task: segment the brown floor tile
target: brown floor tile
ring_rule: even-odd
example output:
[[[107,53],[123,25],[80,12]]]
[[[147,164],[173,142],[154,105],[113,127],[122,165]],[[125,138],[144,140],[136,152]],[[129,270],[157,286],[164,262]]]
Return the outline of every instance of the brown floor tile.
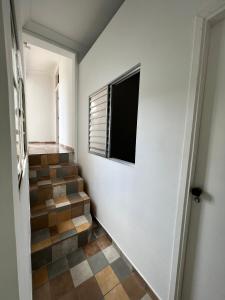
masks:
[[[38,216],[33,217],[31,220],[31,227],[32,231],[34,231],[44,228],[48,227],[48,215],[46,212],[45,214]]]
[[[101,290],[103,294],[104,295],[105,295],[118,284],[119,284],[119,280],[113,271],[111,267],[112,266],[105,267],[102,271],[98,272],[95,276]]]
[[[89,223],[86,223],[79,226],[76,226],[76,231],[79,233],[89,229],[91,226]]]
[[[35,290],[34,289],[33,296],[33,300],[52,300],[50,290],[49,283],[47,283],[43,285],[39,288]]]
[[[80,300],[79,296],[78,295],[77,291],[75,288],[73,289],[69,292],[65,294],[64,295],[59,297],[58,300]]]
[[[58,210],[57,211],[56,217],[57,223],[58,224],[62,222],[64,222],[71,219],[71,208],[70,206],[66,206],[66,207],[61,208]]]
[[[64,273],[59,275],[56,277],[50,280],[50,287],[52,298],[52,300],[61,299],[59,298],[70,292],[74,289],[72,278],[69,271],[68,271]],[[44,300],[43,298],[42,300]]]
[[[104,235],[100,237],[96,240],[98,245],[100,248],[102,250],[106,248],[111,245],[112,242],[110,240],[106,235]]]
[[[104,299],[107,300],[129,300],[129,298],[126,292],[121,284],[118,285],[114,288],[107,294],[105,295]]]
[[[143,284],[136,274],[132,273],[130,276],[123,281],[122,280],[122,284],[124,288],[131,300],[138,300],[144,296],[146,292],[145,288]]]
[[[70,220],[66,221],[57,225],[58,233],[63,233],[70,230],[74,229],[75,227],[72,221],[73,220]]]
[[[43,155],[42,153],[41,158],[41,165],[44,166],[48,164],[47,157],[47,155]]]
[[[32,244],[32,253],[39,251],[48,247],[51,246],[52,242],[51,244],[51,239],[49,238],[47,239],[34,244]]]
[[[100,249],[96,241],[94,241],[84,246],[84,251],[87,257],[92,256],[98,252],[100,251]]]
[[[100,289],[95,277],[92,277],[79,286],[78,285],[77,291],[79,296],[79,300],[100,300],[104,297],[103,296]]]
[[[73,218],[77,217],[81,215],[83,215],[84,209],[83,203],[81,203],[81,205],[72,204],[71,207],[71,217]]]
[[[48,164],[53,165],[58,164],[59,160],[59,154],[48,154],[47,156],[47,160]]]
[[[38,213],[36,212],[41,212],[45,210],[46,210],[46,206],[44,202],[43,204],[36,205],[32,207],[31,212],[31,214]]]
[[[33,283],[33,289],[35,289],[41,286],[47,282],[48,280],[48,274],[47,267],[45,266],[33,272],[33,277],[32,275]]]
[[[56,225],[57,223],[57,215],[55,210],[51,211],[48,213],[48,226],[51,227]]]
[[[49,170],[49,174],[51,179],[56,178],[56,169],[54,168],[50,168]]]
[[[39,201],[45,202],[45,200],[52,199],[53,197],[53,191],[52,186],[47,186],[47,187],[39,189],[38,190],[38,197]]]

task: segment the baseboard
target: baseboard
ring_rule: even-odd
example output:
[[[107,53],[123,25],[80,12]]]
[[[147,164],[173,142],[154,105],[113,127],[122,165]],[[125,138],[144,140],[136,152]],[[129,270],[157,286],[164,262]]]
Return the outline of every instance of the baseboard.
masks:
[[[132,268],[134,273],[139,277],[141,278],[141,279],[145,284],[146,289],[153,300],[161,300],[159,296],[157,294],[149,285],[144,277],[135,265],[135,264],[132,263],[131,259],[128,258],[127,254],[123,253],[125,252],[121,250],[121,248],[113,237],[110,235],[105,227],[99,220],[95,215],[94,218],[103,228],[109,236],[112,241],[113,244],[117,249],[123,257]]]
[[[52,141],[47,141],[43,142],[37,141],[29,141],[28,144],[56,144],[56,142]]]

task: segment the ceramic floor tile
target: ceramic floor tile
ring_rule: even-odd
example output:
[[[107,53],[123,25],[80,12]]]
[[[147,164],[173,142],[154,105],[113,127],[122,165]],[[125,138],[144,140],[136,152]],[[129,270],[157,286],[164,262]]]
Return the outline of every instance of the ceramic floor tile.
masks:
[[[77,249],[78,247],[78,240],[77,236],[74,236],[58,243],[52,247],[52,261],[55,261],[62,257],[66,256],[67,254],[71,253]]]
[[[120,280],[127,278],[131,273],[130,269],[122,258],[118,258],[118,259],[114,261],[111,265],[112,268],[117,276]]]
[[[89,223],[86,223],[79,226],[76,226],[76,231],[79,233],[89,229],[91,226]]]
[[[31,245],[32,253],[42,250],[43,250],[51,246],[52,242],[51,243],[51,238],[47,238],[49,239],[46,239],[37,243]]]
[[[88,223],[88,222],[87,218],[83,215],[84,216],[80,216],[72,219],[73,222],[75,226],[79,226],[83,224]]]
[[[80,299],[78,294],[77,289],[74,288],[72,289],[68,292],[64,293],[63,295],[56,299],[59,300],[83,300],[81,299]]]
[[[48,267],[44,266],[39,269],[35,271],[34,270],[32,275],[33,283],[33,288],[35,289],[41,286],[47,282],[48,280],[48,273],[47,268]]]
[[[66,196],[66,185],[61,185],[57,186],[54,186],[53,189],[53,197],[55,198],[63,196]]]
[[[69,206],[70,205],[70,201],[66,201],[61,203],[56,204],[56,208],[60,208],[65,206]]]
[[[69,269],[68,263],[66,258],[64,257],[48,265],[48,273],[49,279],[51,279],[57,276],[62,273],[63,273]]]
[[[108,267],[108,262],[105,257],[103,253],[102,252],[98,252],[98,253],[88,258],[88,261],[91,268],[94,274],[98,273],[100,271],[106,267],[107,265]]]
[[[110,264],[116,260],[120,257],[120,254],[119,253],[113,245],[110,245],[110,246],[102,250],[103,253]]]
[[[81,284],[85,281],[92,277],[93,275],[93,273],[86,259],[85,261],[84,261],[70,269],[70,270],[75,287],[79,286]]]
[[[95,277],[92,277],[80,285],[77,289],[77,291],[80,300],[102,300],[103,298],[103,296],[100,289]]]
[[[133,272],[131,275],[124,280],[123,279],[122,284],[124,288],[131,300],[138,300],[142,298],[146,293],[146,291],[143,285],[138,277]]]
[[[70,201],[69,200],[67,196],[60,196],[62,197],[58,197],[54,199],[54,201],[56,205],[59,204],[66,202]]]
[[[52,298],[52,300],[58,300],[66,294],[69,293],[74,290],[74,287],[72,279],[69,271],[67,271],[57,276],[53,279],[50,280],[50,287]],[[41,299],[44,300],[46,299]]]
[[[116,275],[113,271],[111,267],[109,266],[98,272],[95,276],[97,281],[99,285],[103,295],[105,295],[118,284],[119,284],[119,280]]]
[[[109,293],[105,295],[104,299],[107,300],[129,300],[129,298],[126,292],[121,284],[118,285],[112,289]]]
[[[83,203],[83,200],[80,195],[76,193],[73,193],[68,195],[68,199],[70,200],[71,204],[76,204]]]
[[[48,199],[50,200],[46,200],[45,204],[46,202],[46,207],[51,208],[51,207],[55,207],[55,203],[53,199]]]
[[[96,241],[92,241],[94,242],[91,242],[84,246],[84,251],[87,257],[88,257],[95,255],[98,251],[99,253],[100,249]]]
[[[51,183],[51,180],[41,180],[39,181],[38,181],[37,185],[40,187],[47,185],[51,185],[52,181]]]
[[[37,243],[44,240],[48,239],[50,236],[50,232],[48,228],[44,228],[46,229],[37,230],[39,231],[32,232],[31,239],[32,244],[35,243]]]
[[[63,222],[57,225],[58,233],[63,233],[70,230],[75,229],[74,226],[73,222],[70,220]]]
[[[86,259],[84,252],[82,248],[80,248],[75,251],[67,255],[67,258],[70,269],[71,268],[75,266],[80,263]]]
[[[97,239],[97,243],[101,250],[102,250],[111,245],[112,243],[109,238],[105,235],[102,236]]]
[[[143,300],[153,300],[147,293],[140,299]]]
[[[52,300],[51,295],[49,283],[47,283],[43,285],[39,288],[34,290],[33,295],[33,300]]]

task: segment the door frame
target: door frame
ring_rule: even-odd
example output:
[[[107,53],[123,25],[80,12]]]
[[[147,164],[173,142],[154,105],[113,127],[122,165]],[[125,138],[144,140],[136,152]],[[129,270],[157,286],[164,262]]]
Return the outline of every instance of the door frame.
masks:
[[[171,272],[170,277],[169,300],[177,300],[181,299],[186,251],[192,199],[189,192],[192,185],[195,171],[201,117],[207,64],[210,28],[215,24],[225,18],[225,4],[215,7],[200,15],[195,17],[193,46],[192,51],[191,66],[189,82],[187,108],[185,124],[185,132],[184,137],[182,159],[180,177],[178,192],[178,198],[174,236]]]

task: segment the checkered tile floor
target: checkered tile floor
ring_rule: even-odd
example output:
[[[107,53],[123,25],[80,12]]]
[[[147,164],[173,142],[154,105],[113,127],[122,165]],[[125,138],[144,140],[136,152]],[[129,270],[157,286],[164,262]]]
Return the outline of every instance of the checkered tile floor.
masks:
[[[62,258],[49,265],[43,267],[33,272],[33,299],[36,300],[85,300],[100,300],[104,299],[109,300],[148,300],[152,299],[148,293],[148,290],[145,284],[121,255],[102,228],[96,226],[93,231],[92,240],[89,244]]]

